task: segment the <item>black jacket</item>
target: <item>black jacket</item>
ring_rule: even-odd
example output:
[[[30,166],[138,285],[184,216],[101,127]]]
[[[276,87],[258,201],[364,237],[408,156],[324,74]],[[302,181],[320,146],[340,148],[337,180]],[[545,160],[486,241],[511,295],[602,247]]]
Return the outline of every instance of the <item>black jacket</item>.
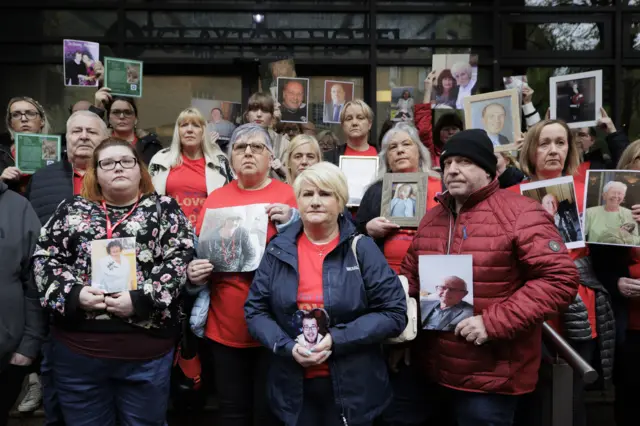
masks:
[[[58,206],[63,200],[73,198],[74,194],[73,181],[73,170],[71,165],[65,158],[63,161],[49,165],[39,170],[33,174],[25,192],[25,196],[31,203],[41,223],[45,224],[53,214]]]
[[[347,144],[343,144],[337,146],[333,149],[323,153],[323,160],[331,163],[339,167],[340,156],[344,155],[346,150]]]
[[[525,179],[525,174],[519,169],[515,167],[509,166],[505,170],[498,178],[500,184],[500,188],[505,189],[520,183]]]
[[[8,189],[6,183],[0,182],[0,372],[14,351],[31,358],[37,358],[45,331],[45,315],[40,305],[38,292],[30,266],[30,259],[40,232],[40,223],[34,211],[25,198]]]
[[[624,151],[629,144],[629,140],[626,134],[622,131],[617,131],[606,136],[606,142],[610,152],[611,156],[610,158],[606,158],[601,150],[599,149],[585,153],[584,158],[585,162],[590,162],[590,170],[611,169],[616,169],[618,163]]]

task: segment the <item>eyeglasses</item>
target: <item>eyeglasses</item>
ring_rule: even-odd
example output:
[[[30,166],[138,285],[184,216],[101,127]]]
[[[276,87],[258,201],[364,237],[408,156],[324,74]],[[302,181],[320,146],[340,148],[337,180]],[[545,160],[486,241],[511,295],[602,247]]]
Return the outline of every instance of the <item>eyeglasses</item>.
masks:
[[[129,109],[123,110],[113,109],[115,110],[111,110],[110,114],[117,117],[121,117],[123,116],[127,118],[130,118],[134,116],[134,111]]]
[[[101,169],[105,171],[110,171],[115,169],[117,164],[120,164],[122,168],[127,169],[131,169],[135,167],[139,161],[134,157],[124,157],[119,160],[107,159],[99,161],[98,164]]]
[[[233,146],[233,152],[237,154],[241,154],[245,152],[246,152],[247,146],[250,146],[251,152],[253,154],[259,154],[263,152],[266,146],[266,145],[259,143],[253,143],[249,144],[245,143],[238,143]]]
[[[314,325],[310,326],[303,326],[303,330],[306,331],[310,331],[310,330],[314,331],[318,329],[318,326]]]
[[[449,287],[443,286],[436,286],[436,290],[439,291],[443,291],[447,290],[451,292],[465,292],[465,290],[461,289],[457,289]]]
[[[26,111],[15,111],[10,113],[10,115],[11,119],[16,120],[21,120],[23,116],[30,120],[37,118],[40,114],[37,111],[33,110],[28,110]]]

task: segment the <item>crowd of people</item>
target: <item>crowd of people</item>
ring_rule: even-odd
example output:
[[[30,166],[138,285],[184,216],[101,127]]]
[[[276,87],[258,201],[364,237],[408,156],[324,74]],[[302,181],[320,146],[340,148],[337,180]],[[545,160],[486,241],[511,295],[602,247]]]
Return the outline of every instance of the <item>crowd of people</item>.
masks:
[[[595,143],[595,129],[570,129],[562,120],[541,119],[532,103],[533,90],[524,90],[521,104],[527,127],[515,153],[495,153],[493,140],[484,130],[464,130],[459,116],[449,111],[432,124],[431,79],[426,79],[424,102],[412,105],[414,123],[386,121],[378,142],[370,139],[374,111],[361,99],[353,99],[335,110],[346,139],[326,131],[318,135],[312,125],[285,128],[279,121],[283,112],[270,94],[256,93],[249,98],[243,121],[228,138],[220,138],[197,109],[187,107],[178,115],[170,144],[164,149],[156,136],[137,129],[138,111],[133,98],[111,95],[109,87],[99,88],[93,100],[76,103],[66,124],[64,158],[28,176],[15,165],[14,133],[49,134],[50,124],[42,105],[30,97],[11,98],[5,115],[9,141],[0,148],[0,245],[3,254],[0,275],[0,426],[6,424],[9,412],[27,384],[17,410],[28,413],[43,404],[47,425],[165,425],[171,392],[172,373],[183,332],[200,336],[200,359],[212,367],[202,379],[218,398],[217,421],[222,426],[273,425],[303,426],[366,425],[526,425],[543,355],[542,325],[547,320],[601,376],[600,386],[616,385],[616,424],[636,424],[634,394],[640,349],[640,252],[637,248],[596,246],[567,250],[558,224],[558,200],[537,201],[520,195],[520,184],[572,175],[581,215],[586,173],[590,169],[640,170],[640,141],[631,143],[604,112],[598,124],[606,133],[607,155]],[[412,321],[400,275],[409,281],[409,296],[419,301],[421,274],[421,255],[473,255],[473,283],[447,277],[426,316],[445,328],[419,326],[416,338],[397,343]],[[405,173],[426,173],[426,213],[417,228],[401,226],[381,215],[384,176]],[[92,241],[135,239],[135,253],[125,259],[121,243],[108,245],[136,275],[133,290],[112,292],[92,283]],[[378,156],[378,176],[366,189],[359,208],[347,207],[348,181],[338,166],[341,156]],[[259,266],[247,271],[244,246],[254,238],[238,209],[260,205],[268,219],[264,237]],[[214,248],[204,255],[199,243],[207,211],[223,211]],[[574,426],[585,426],[585,383],[574,375]],[[464,305],[465,315],[452,322],[445,298],[460,304],[472,285],[475,303]],[[625,189],[612,186],[603,191],[619,204]],[[625,211],[630,221],[640,222],[639,204]],[[588,228],[597,228],[596,218],[589,218]],[[398,187],[399,201],[409,197]]]

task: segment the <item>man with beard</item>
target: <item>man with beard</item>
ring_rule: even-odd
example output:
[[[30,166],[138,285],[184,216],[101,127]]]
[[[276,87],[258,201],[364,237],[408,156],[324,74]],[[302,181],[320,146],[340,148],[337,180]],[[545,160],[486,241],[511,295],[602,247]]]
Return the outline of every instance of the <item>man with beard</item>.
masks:
[[[298,336],[296,340],[297,343],[302,346],[306,349],[311,349],[321,341],[323,337],[323,335],[319,333],[319,328],[318,324],[317,319],[310,314],[311,313],[306,313],[302,320],[302,325],[303,333]]]
[[[305,102],[305,89],[303,84],[297,80],[289,80],[284,85],[282,96],[283,100],[281,107],[281,120],[285,122],[308,122],[307,105]]]

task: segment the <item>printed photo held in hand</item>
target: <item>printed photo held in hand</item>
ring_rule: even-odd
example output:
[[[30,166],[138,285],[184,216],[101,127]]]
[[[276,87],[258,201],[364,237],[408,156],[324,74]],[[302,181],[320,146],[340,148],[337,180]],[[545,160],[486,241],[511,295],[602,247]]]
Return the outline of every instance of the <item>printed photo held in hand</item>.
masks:
[[[120,96],[142,97],[143,75],[143,63],[140,61],[118,58],[108,57],[104,57],[104,87],[109,87],[111,96],[122,95]]]
[[[540,202],[545,210],[551,215],[558,230],[567,248],[572,249],[583,247],[585,246],[584,234],[581,223],[574,182],[572,176],[568,176],[523,184],[520,187],[522,195]]]
[[[214,268],[214,272],[250,272],[257,269],[265,249],[268,223],[268,217],[265,208],[268,204],[251,204],[253,205],[240,206],[206,210],[198,242],[198,258],[209,260]]]
[[[517,149],[516,143],[520,135],[520,109],[518,101],[518,94],[516,89],[500,91],[466,97],[464,101],[465,121],[465,129],[482,129],[486,131],[494,146],[494,152],[512,151]]]
[[[519,98],[518,104],[521,105],[522,103],[522,98],[523,88],[528,86],[528,81],[526,75],[520,75],[522,76],[517,76],[503,77],[503,82],[506,90],[512,89],[516,89],[518,93],[518,100]]]
[[[290,78],[278,77],[277,82],[277,100],[280,105],[281,122],[304,123],[308,122],[309,78]]]
[[[435,73],[433,90],[431,93],[431,101],[435,109],[463,109],[464,105],[464,98],[477,92],[476,84],[478,75],[478,55],[474,54],[435,54],[432,59],[432,69]]]
[[[471,255],[419,255],[419,264],[420,296],[421,323],[423,330],[444,331],[454,331],[458,323],[464,319],[473,316],[473,259]]]
[[[63,58],[64,80],[65,87],[66,86],[94,87],[98,86],[98,76],[96,71],[100,48],[98,43],[86,41],[72,40],[65,39],[63,42]]]
[[[324,96],[323,119],[323,123],[331,123],[340,124],[340,115],[346,103],[354,99],[354,82],[344,81],[325,80],[324,85]]]
[[[602,105],[602,70],[558,76],[549,78],[550,96],[550,106],[549,111],[550,119],[560,119],[565,121],[570,128],[592,127],[597,125],[597,120],[601,118],[600,109]]]
[[[391,89],[391,106],[390,117],[392,121],[413,122],[414,116],[414,108],[415,102],[413,97],[415,91],[415,87],[396,87]]]
[[[114,239],[95,240],[91,242],[91,287],[97,288],[108,294],[118,293],[137,289],[136,262],[136,242],[135,238],[116,238]]]
[[[346,206],[359,206],[363,196],[367,188],[375,179],[378,168],[378,157],[346,156],[342,155],[339,160],[339,167],[345,175],[347,179],[349,198]]]
[[[587,244],[598,244],[632,246],[636,247],[640,246],[640,236],[638,210],[640,210],[640,172],[629,170],[618,171],[602,170],[588,170],[585,187],[584,208],[585,213],[584,226]]]
[[[299,334],[296,338],[296,343],[306,349],[312,349],[328,334],[329,316],[325,310],[321,308],[315,308],[310,310],[300,310],[296,312],[293,319],[294,327],[298,330]]]
[[[224,140],[229,141],[232,134],[236,127],[242,124],[242,107],[241,103],[198,98],[191,98],[191,107],[198,109],[207,122],[206,131],[210,134],[216,133],[219,140]]]
[[[417,227],[419,223],[426,211],[427,196],[426,191],[428,184],[428,175],[425,173],[386,173],[383,179],[382,195],[380,216],[387,219],[392,223],[405,227]]]
[[[56,162],[60,161],[62,149],[61,146],[61,137],[56,135],[48,135],[24,133],[17,133],[14,135],[15,141],[15,166],[24,174],[32,174],[41,168],[45,167]]]

